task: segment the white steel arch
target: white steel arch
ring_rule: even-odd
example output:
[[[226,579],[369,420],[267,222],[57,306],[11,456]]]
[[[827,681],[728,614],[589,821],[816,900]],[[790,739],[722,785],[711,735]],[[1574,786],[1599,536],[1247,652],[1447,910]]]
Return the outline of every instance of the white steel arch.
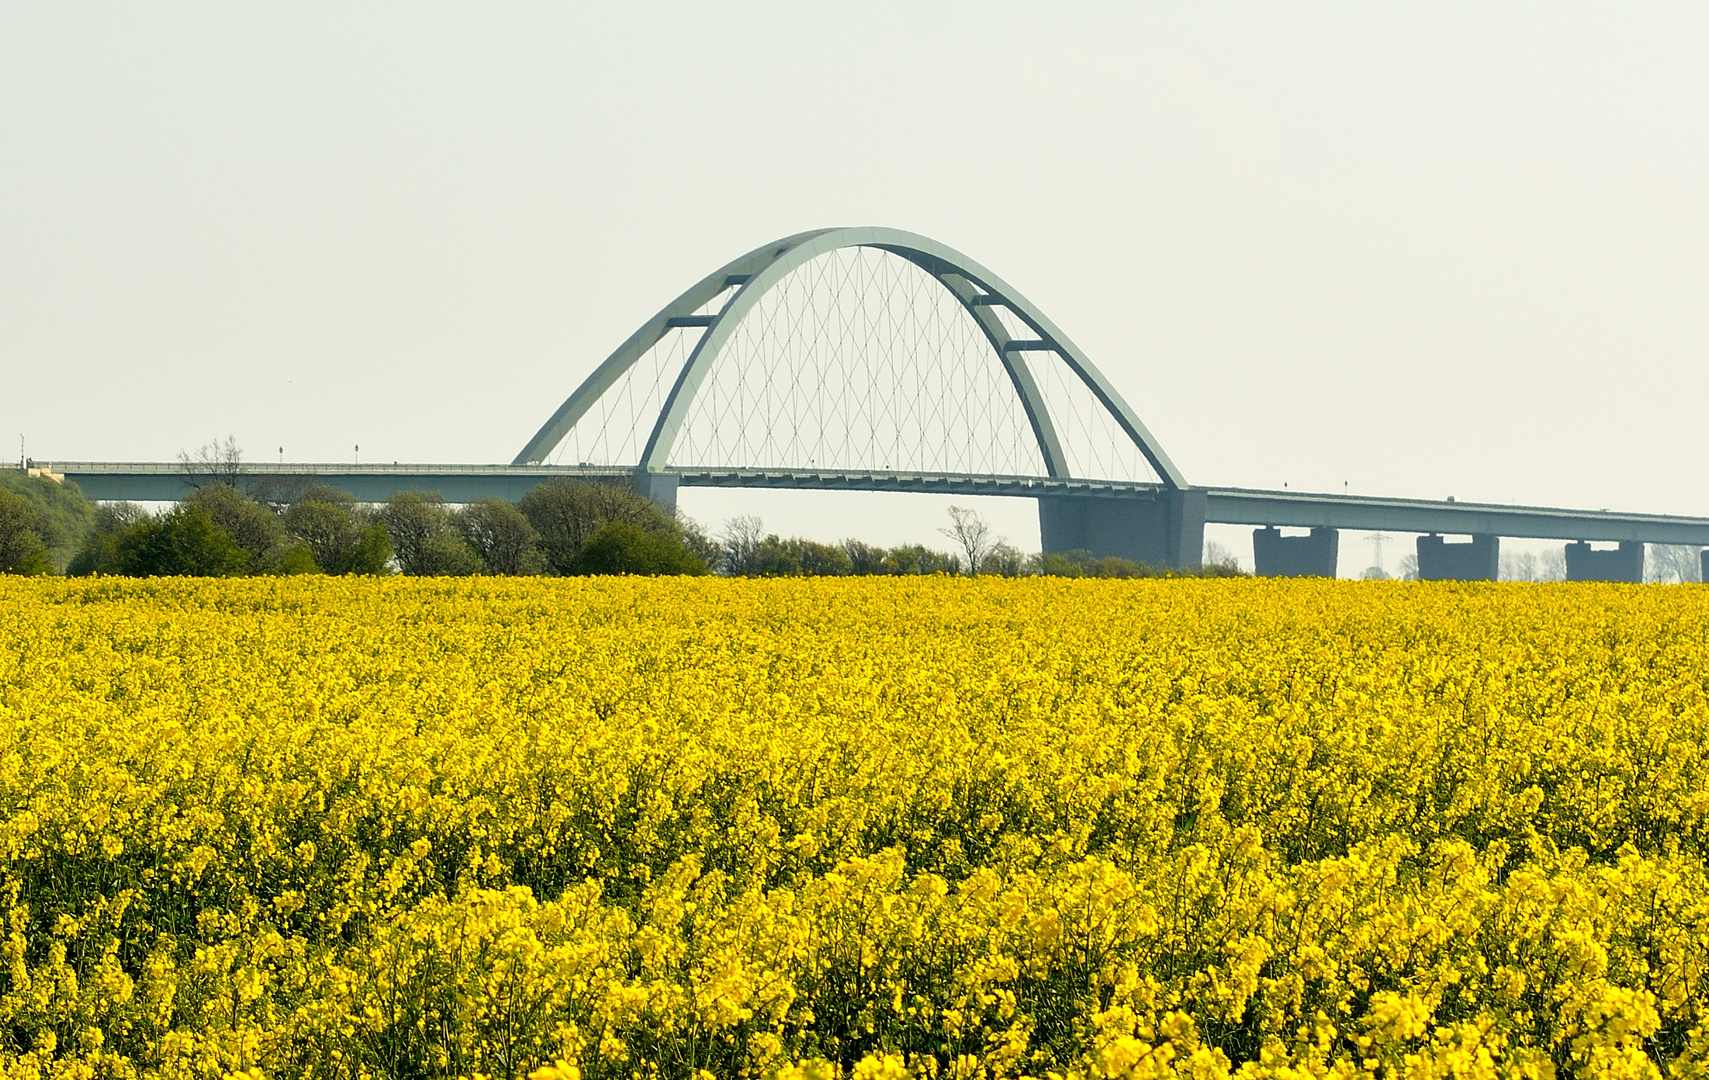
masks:
[[[667,395],[640,457],[641,470],[662,472],[698,389],[741,321],[768,291],[809,261],[847,247],[876,248],[904,258],[928,274],[959,301],[984,333],[1019,396],[1047,471],[1051,478],[1070,478],[1070,470],[1050,410],[1029,369],[1017,354],[1030,351],[1049,351],[1058,355],[1144,456],[1168,489],[1186,489],[1186,480],[1128,404],[1082,352],[1033,304],[987,269],[957,251],[924,236],[886,228],[866,227],[817,230],[787,237],[751,251],[704,278],[645,323],[584,381],[517,455],[515,465],[541,463],[595,403],[671,330],[684,327],[705,328]],[[1015,338],[994,309],[1004,308],[1037,337]],[[714,315],[698,312],[731,287],[736,291]]]

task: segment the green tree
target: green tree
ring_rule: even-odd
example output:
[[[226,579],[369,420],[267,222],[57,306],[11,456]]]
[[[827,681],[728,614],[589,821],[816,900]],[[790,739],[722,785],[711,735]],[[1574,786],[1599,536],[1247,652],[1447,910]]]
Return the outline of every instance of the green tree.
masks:
[[[208,577],[231,576],[243,573],[249,561],[248,553],[200,507],[182,504],[163,515],[145,517],[118,534],[115,546],[115,571],[132,576],[185,576]]]
[[[94,511],[92,526],[82,545],[67,567],[66,573],[73,576],[120,573],[118,566],[118,542],[120,537],[148,516],[141,506],[127,501],[100,504]]]
[[[743,576],[844,576],[853,573],[853,562],[844,548],[799,538],[784,539],[769,534],[755,546],[740,563],[744,566]]]
[[[888,552],[882,547],[857,540],[850,539],[843,542],[843,549],[850,561],[850,573],[857,575],[881,575],[893,572],[885,563]]]
[[[249,558],[244,572],[251,574],[278,572],[303,572],[301,553],[294,553],[278,514],[253,500],[229,484],[221,483],[203,487],[186,498],[185,504],[201,509],[216,524],[229,533]]]
[[[362,524],[356,544],[349,557],[337,570],[328,571],[333,573],[383,576],[391,573],[395,550],[383,525],[377,521],[370,521]]]
[[[809,576],[846,576],[853,572],[852,561],[849,556],[841,547],[804,539],[793,540],[802,573]]]
[[[756,545],[748,559],[742,576],[775,577],[802,576],[803,572],[798,546],[785,541],[773,534],[767,536]]]
[[[1006,577],[1022,576],[1026,571],[1026,556],[1017,548],[1000,539],[986,552],[981,565],[981,573]]]
[[[276,549],[262,573],[277,575],[315,574],[324,572],[313,557],[312,549],[304,542],[289,542],[280,548]]]
[[[702,575],[708,572],[705,564],[679,538],[645,530],[626,522],[610,521],[601,527],[586,541],[576,565],[576,573],[595,575],[622,574],[651,576],[662,575]]]
[[[487,573],[502,575],[539,574],[544,568],[544,560],[537,547],[538,535],[525,516],[512,504],[496,499],[486,499],[467,505],[455,516],[454,523],[463,540],[477,555]]]
[[[645,497],[625,487],[558,479],[536,487],[523,496],[517,506],[539,535],[538,545],[550,573],[577,574],[582,549],[604,525],[614,522],[625,524],[648,534],[679,541],[681,530],[676,521]]]
[[[461,576],[479,572],[482,564],[479,555],[465,543],[453,526],[452,517],[438,494],[411,491],[394,494],[380,510],[379,517],[389,536],[400,568],[404,574],[423,576]]]
[[[384,526],[363,513],[349,494],[326,485],[316,484],[298,492],[285,504],[282,523],[288,537],[307,546],[317,567],[328,574],[384,575],[391,572],[392,544]]]
[[[416,548],[410,566],[405,573],[421,576],[468,576],[482,573],[484,565],[480,557],[455,531],[449,530],[426,537]]]
[[[52,568],[47,546],[41,536],[41,523],[34,509],[23,499],[6,490],[0,490],[0,573],[27,575],[48,573]]]
[[[940,573],[960,574],[962,568],[959,559],[953,555],[933,550],[921,545],[903,545],[887,550],[884,564],[891,569],[887,572],[903,575],[916,575]]]
[[[20,499],[29,507],[35,518],[35,533],[46,547],[50,562],[55,569],[63,568],[93,533],[96,521],[96,506],[89,502],[74,483],[55,481],[44,476],[31,477],[24,471],[0,468],[0,491]]]
[[[1061,553],[1041,553],[1036,560],[1037,573],[1050,576],[1112,578],[1139,578],[1160,576],[1160,572],[1143,563],[1115,556],[1096,556],[1084,548]]]
[[[720,564],[723,552],[720,542],[707,533],[704,528],[692,519],[678,513],[673,520],[677,534],[684,544],[703,563],[710,568],[716,567]]]
[[[1071,555],[1058,552],[1042,552],[1033,557],[1033,569],[1038,575],[1059,577],[1077,577],[1086,576],[1085,568],[1079,560]],[[1083,555],[1089,558],[1090,552],[1074,552],[1073,555]]]

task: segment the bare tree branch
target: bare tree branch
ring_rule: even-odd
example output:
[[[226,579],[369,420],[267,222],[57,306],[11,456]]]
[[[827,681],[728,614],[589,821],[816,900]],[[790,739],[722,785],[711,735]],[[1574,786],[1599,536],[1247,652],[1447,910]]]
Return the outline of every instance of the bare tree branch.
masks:
[[[980,573],[989,554],[1000,540],[993,535],[987,522],[974,510],[953,505],[947,509],[952,523],[948,528],[939,529],[940,533],[952,539],[960,546],[965,557],[967,573],[972,576]]]
[[[179,452],[178,458],[187,483],[194,489],[223,484],[238,488],[243,488],[247,469],[242,459],[242,450],[233,436],[228,435],[224,440],[217,439],[197,449],[193,455],[184,451]]]

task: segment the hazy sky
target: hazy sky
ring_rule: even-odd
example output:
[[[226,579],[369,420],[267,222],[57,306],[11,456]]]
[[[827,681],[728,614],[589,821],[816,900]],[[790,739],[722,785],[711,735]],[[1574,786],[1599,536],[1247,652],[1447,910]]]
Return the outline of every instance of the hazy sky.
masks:
[[[990,267],[1038,303],[1118,385],[1193,482],[1660,511],[1709,515],[1704,416],[1709,386],[1709,9],[1702,4],[863,4],[579,5],[27,3],[0,3],[0,433],[38,459],[164,459],[229,432],[256,458],[363,460],[506,462],[587,372],[661,304],[730,257],[774,237],[825,225],[888,224],[939,238]],[[931,540],[940,502],[691,492],[684,507],[709,523],[755,508],[786,532]],[[1023,547],[1038,541],[1024,502],[990,512]]]

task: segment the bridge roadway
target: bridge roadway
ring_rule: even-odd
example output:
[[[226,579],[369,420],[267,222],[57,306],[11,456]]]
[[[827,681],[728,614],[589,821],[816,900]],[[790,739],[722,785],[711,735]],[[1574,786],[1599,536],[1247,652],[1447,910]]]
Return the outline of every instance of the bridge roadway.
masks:
[[[620,467],[525,465],[319,464],[250,464],[244,467],[247,481],[285,487],[320,482],[347,492],[362,502],[378,502],[402,490],[437,491],[451,503],[493,497],[514,501],[540,483],[559,478],[635,482],[660,502],[674,503],[677,486],[938,493],[966,496],[1034,497],[1059,505],[1064,499],[1151,503],[1169,494],[1158,485],[1133,482],[885,471],[815,471],[673,468],[651,476]],[[1709,546],[1709,518],[1461,502],[1213,487],[1191,490],[1203,496],[1203,520],[1208,523],[1295,528],[1340,529],[1581,541]],[[191,490],[183,464],[67,462],[48,466],[97,500],[173,501]]]

